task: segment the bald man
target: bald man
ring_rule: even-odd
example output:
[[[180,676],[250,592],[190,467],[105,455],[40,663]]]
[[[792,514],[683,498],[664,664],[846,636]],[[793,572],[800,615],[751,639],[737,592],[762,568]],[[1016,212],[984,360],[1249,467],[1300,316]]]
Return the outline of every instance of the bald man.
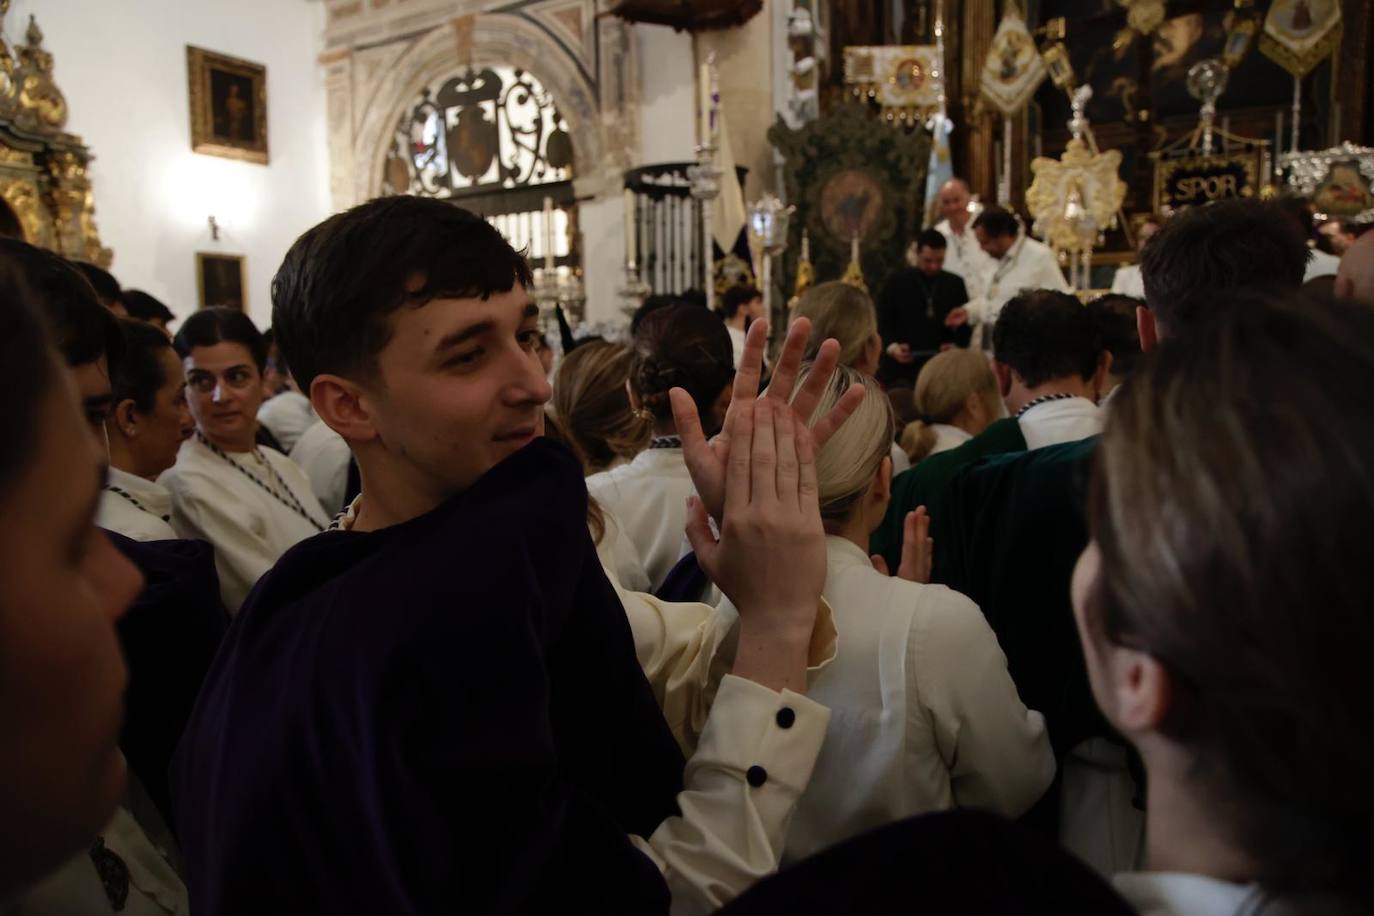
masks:
[[[1338,297],[1357,299],[1374,302],[1374,232],[1366,232],[1358,237],[1349,247],[1342,257],[1336,276],[1334,291]]]
[[[977,311],[981,306],[988,281],[995,268],[994,260],[983,251],[971,227],[973,213],[968,212],[971,199],[969,186],[963,179],[955,177],[945,182],[939,189],[937,200],[942,219],[933,227],[945,237],[947,245],[943,269],[958,276],[964,281],[970,308]]]

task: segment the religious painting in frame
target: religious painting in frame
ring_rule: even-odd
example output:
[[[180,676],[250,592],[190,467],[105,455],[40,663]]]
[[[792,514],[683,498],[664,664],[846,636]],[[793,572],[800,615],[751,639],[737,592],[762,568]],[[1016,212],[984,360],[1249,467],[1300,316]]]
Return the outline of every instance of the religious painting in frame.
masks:
[[[191,127],[191,145],[194,152],[266,164],[268,159],[266,66],[198,48],[187,46],[187,56]]]
[[[221,306],[247,312],[244,256],[230,255],[216,253],[198,252],[196,256],[196,270],[199,308]]]
[[[1365,222],[1374,221],[1374,148],[1363,147],[1346,142],[1327,150],[1291,152],[1280,157],[1280,162],[1288,171],[1287,182],[1294,192],[1310,198],[1318,211],[1327,215]]]

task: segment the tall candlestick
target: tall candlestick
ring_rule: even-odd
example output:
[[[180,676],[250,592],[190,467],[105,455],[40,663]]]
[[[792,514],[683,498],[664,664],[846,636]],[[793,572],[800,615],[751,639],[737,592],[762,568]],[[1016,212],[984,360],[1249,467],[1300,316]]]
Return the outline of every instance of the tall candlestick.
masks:
[[[624,192],[624,228],[627,250],[627,265],[632,268],[637,266],[636,201],[635,193],[627,188]]]
[[[545,269],[551,271],[554,266],[554,260],[553,241],[554,237],[553,224],[553,201],[551,197],[545,196],[543,204],[543,232],[544,264]]]
[[[710,128],[711,120],[710,103],[710,70],[708,62],[704,62],[700,65],[699,80],[699,93],[700,115],[698,138],[699,144],[704,146],[710,144]]]

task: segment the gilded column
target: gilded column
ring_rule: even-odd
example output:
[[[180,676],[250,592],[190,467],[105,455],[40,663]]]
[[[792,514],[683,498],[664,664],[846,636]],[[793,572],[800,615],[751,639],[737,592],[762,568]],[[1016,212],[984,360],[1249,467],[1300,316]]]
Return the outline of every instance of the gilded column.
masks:
[[[981,70],[990,48],[996,28],[995,4],[989,0],[967,0],[958,18],[962,33],[956,37],[960,56],[958,96],[961,110],[955,120],[957,133],[962,128],[963,141],[958,159],[958,173],[968,180],[974,192],[980,194],[986,202],[996,198],[994,146],[996,119],[978,103]]]

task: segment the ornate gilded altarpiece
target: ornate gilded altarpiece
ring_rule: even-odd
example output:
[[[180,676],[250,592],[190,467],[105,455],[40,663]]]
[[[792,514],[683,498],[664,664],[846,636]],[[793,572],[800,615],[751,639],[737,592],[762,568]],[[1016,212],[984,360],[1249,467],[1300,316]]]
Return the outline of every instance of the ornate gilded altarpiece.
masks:
[[[840,280],[849,261],[853,239],[857,235],[864,276],[879,279],[904,264],[905,245],[917,229],[929,152],[929,136],[924,132],[895,129],[864,104],[849,102],[793,131],[780,117],[767,136],[785,158],[786,196],[795,206],[781,279],[785,288],[790,288],[797,268],[801,235],[806,230],[817,281]]]
[[[54,58],[42,45],[43,35],[35,19],[31,16],[22,42],[11,43],[3,30],[10,0],[0,0],[0,198],[12,219],[3,219],[10,234],[21,234],[24,240],[67,256],[109,267],[113,253],[101,244],[94,217],[94,199],[88,169],[92,156],[79,137],[65,131],[68,115],[66,100],[53,78]]]

